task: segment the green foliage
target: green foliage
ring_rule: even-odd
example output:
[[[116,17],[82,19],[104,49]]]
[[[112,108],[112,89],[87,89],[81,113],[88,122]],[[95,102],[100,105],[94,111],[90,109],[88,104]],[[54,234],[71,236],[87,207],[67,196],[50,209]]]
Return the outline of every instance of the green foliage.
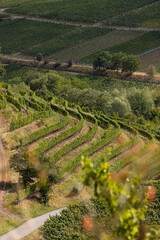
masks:
[[[131,108],[129,103],[127,99],[123,97],[117,97],[113,98],[113,100],[109,102],[108,103],[105,107],[104,111],[107,113],[110,113],[112,116],[114,113],[118,113],[120,117],[124,117],[126,115],[131,112]]]
[[[51,124],[44,128],[31,134],[26,136],[26,137],[21,139],[22,145],[23,146],[28,144],[34,141],[39,139],[39,138],[43,137],[48,134],[52,132],[56,131],[64,127],[69,121],[69,116],[67,115],[64,119],[59,122],[55,124]]]
[[[90,215],[94,216],[94,222],[100,226],[105,218],[107,219],[107,213],[105,208],[103,204],[99,201],[95,199],[90,199],[90,201],[84,202],[80,202],[80,203],[69,206],[67,209],[63,210],[60,216],[50,216],[48,220],[44,223],[45,233],[47,239],[54,239],[58,240],[59,239],[70,240],[74,239],[79,240],[92,240],[96,239],[94,233],[90,231],[85,230],[83,227],[83,220],[86,216]],[[107,226],[107,221],[105,223]]]
[[[154,103],[151,95],[148,91],[144,90],[138,90],[140,89],[132,88],[128,93],[128,99],[132,110],[134,114],[140,115],[149,116],[149,115],[153,109],[154,105]]]
[[[151,186],[155,187],[156,191],[156,197],[155,201],[151,202],[150,202],[146,217],[145,218],[148,224],[152,225],[154,224],[159,225],[160,223],[160,211],[159,213],[160,205],[160,180],[156,180],[158,181],[152,181],[145,185],[150,186]]]
[[[12,103],[20,112],[21,110],[21,105],[18,100],[17,100],[12,96],[7,94],[6,96],[6,100],[10,103]]]
[[[54,163],[63,156],[67,153],[84,143],[86,142],[93,137],[96,131],[98,126],[97,124],[97,120],[92,116],[88,114],[83,113],[78,105],[79,109],[79,111],[82,115],[84,117],[88,119],[90,120],[88,121],[94,122],[95,126],[93,126],[93,128],[85,134],[81,136],[78,138],[77,138],[68,144],[66,145],[58,151],[51,154],[49,158],[50,163],[51,162],[55,162]],[[70,112],[68,107],[67,110],[68,111]]]
[[[117,69],[117,70],[121,68],[123,72],[128,72],[131,74],[140,68],[140,61],[138,57],[133,55],[127,55],[121,52],[117,53],[116,53],[112,55],[107,51],[104,51],[99,53],[93,62],[93,65],[94,69],[100,68],[101,69]]]
[[[145,232],[141,228],[141,224],[144,219],[147,209],[147,200],[144,194],[140,185],[140,178],[136,177],[132,179],[123,179],[117,182],[113,180],[109,172],[109,166],[106,161],[105,156],[102,156],[99,166],[94,166],[91,160],[84,158],[83,163],[83,168],[86,172],[83,182],[88,186],[90,182],[93,179],[95,196],[101,201],[103,202],[106,207],[107,211],[110,215],[114,222],[114,220],[116,215],[116,222],[114,228],[114,235],[121,239],[135,240],[139,238],[142,239],[153,239],[154,236],[151,233]],[[139,237],[143,234],[143,238]]]
[[[24,117],[21,115],[20,115],[16,118],[17,119],[13,118],[11,123],[10,128],[11,131],[26,125],[27,124],[31,123],[32,121],[37,120],[41,118],[47,118],[52,116],[53,114],[53,112],[51,111],[46,111],[42,112],[37,112],[36,114],[36,112],[32,114],[30,114]],[[24,141],[26,141],[25,139]]]
[[[113,46],[107,48],[103,50],[104,51],[109,51],[111,54],[116,53],[122,52],[129,55],[135,55],[140,54],[147,51],[160,46],[160,32],[158,31],[150,31],[134,38],[123,42]],[[98,55],[96,54],[101,54],[102,50],[101,52],[100,50],[99,52],[85,57],[84,60],[90,63],[92,63],[94,58]]]
[[[79,113],[75,111],[74,114],[75,115],[76,115],[79,120],[79,122],[72,127],[64,131],[57,136],[51,139],[52,140],[48,139],[44,140],[46,141],[41,142],[39,146],[35,151],[36,155],[38,155],[38,156],[45,152],[48,148],[49,149],[57,144],[63,140],[76,133],[83,127],[83,118],[80,113]],[[52,105],[53,107],[53,102]],[[54,106],[55,108],[55,105]],[[57,106],[56,107],[57,109]]]
[[[62,166],[58,166],[59,168],[59,178],[62,179],[66,177],[69,173],[71,171],[75,170],[76,167],[79,166],[81,159],[82,155],[86,157],[91,155],[97,151],[99,149],[106,145],[111,141],[120,133],[120,129],[118,128],[117,127],[114,131],[114,128],[111,124],[108,129],[106,131],[105,138],[104,138],[99,141],[95,143],[91,146],[89,147],[74,158],[70,160],[67,164],[66,166],[66,164]],[[93,129],[98,127],[98,123],[94,125],[94,128],[92,128],[92,131],[95,131],[95,129]]]
[[[23,183],[25,187],[29,184],[34,182],[34,180],[32,180],[36,177],[36,173],[37,171],[33,163],[29,161],[29,157],[27,151],[27,149],[21,149],[19,152],[12,156],[10,160],[11,164],[11,168],[12,166],[17,173],[18,171],[23,180]]]
[[[140,69],[140,60],[137,56],[131,55],[127,56],[126,56],[123,61],[122,64],[122,72],[129,72],[131,74],[136,71]]]

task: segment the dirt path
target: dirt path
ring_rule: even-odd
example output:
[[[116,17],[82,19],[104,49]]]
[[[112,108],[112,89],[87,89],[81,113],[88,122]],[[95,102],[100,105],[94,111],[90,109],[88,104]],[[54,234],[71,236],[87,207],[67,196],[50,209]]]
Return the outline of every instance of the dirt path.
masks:
[[[31,68],[36,68],[49,69],[47,70],[53,69],[60,71],[75,73],[95,74],[105,76],[113,77],[118,79],[122,79],[127,81],[136,80],[134,81],[144,82],[155,83],[159,84],[160,82],[160,78],[159,76],[155,76],[155,77],[151,79],[145,72],[136,72],[131,76],[127,76],[124,74],[119,72],[119,73],[113,70],[109,70],[104,73],[105,72],[99,73],[95,72],[95,71],[91,65],[75,64],[71,67],[69,68],[67,67],[67,63],[63,63],[58,67],[55,69],[54,64],[57,62],[53,61],[49,61],[49,63],[48,64],[44,64],[44,62],[38,63],[32,59],[28,57],[28,58],[24,56],[24,60],[23,58],[18,58],[12,57],[8,55],[4,55],[2,61],[3,64],[15,63],[20,65],[24,65]]]
[[[50,19],[39,17],[32,16],[20,14],[14,14],[10,13],[10,18],[14,20],[15,19],[26,18],[26,19],[35,21],[44,22],[52,23],[61,24],[85,27],[92,27],[107,28],[111,28],[125,30],[136,31],[134,30],[147,31],[160,30],[160,28],[146,27],[130,27],[122,26],[108,25],[103,22],[92,23],[88,23],[72,21],[62,20],[54,19]],[[0,14],[9,14],[6,11],[6,9],[0,9]]]

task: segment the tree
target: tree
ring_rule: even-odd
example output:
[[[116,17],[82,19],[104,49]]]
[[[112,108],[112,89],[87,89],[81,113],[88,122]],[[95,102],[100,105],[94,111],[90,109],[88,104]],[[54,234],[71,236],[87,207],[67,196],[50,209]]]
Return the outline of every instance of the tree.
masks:
[[[131,74],[136,71],[140,69],[140,61],[139,57],[132,55],[128,55],[123,59],[122,66],[122,71],[125,72],[129,72]]]
[[[36,57],[36,59],[38,62],[42,61],[43,57],[44,56],[40,53],[38,53]]]
[[[26,148],[21,148],[16,154],[12,156],[11,161],[11,167],[13,167],[15,171],[19,173],[22,178],[23,182],[25,188],[31,184],[35,183],[41,195],[40,199],[42,203],[46,204],[49,200],[48,193],[50,189],[52,183],[54,183],[58,181],[57,174],[57,170],[53,164],[50,164],[48,158],[46,157],[42,157],[42,155],[39,159],[33,152],[29,151],[28,152]]]
[[[124,60],[126,56],[126,54],[122,52],[118,52],[120,53],[114,53],[112,56],[112,68],[116,70],[118,70],[122,68],[122,65]]]
[[[94,69],[100,68],[105,69],[110,69],[112,65],[112,60],[111,62],[112,58],[112,56],[108,51],[104,51],[99,54],[97,56],[93,62],[93,65]]]

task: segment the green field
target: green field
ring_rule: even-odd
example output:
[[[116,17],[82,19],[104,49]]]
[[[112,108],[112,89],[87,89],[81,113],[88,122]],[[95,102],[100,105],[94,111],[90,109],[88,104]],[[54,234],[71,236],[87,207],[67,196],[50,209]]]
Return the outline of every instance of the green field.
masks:
[[[142,53],[146,51],[160,46],[160,32],[158,31],[151,31],[153,32],[148,32],[144,34],[133,39],[129,40],[117,45],[104,49],[112,53],[121,51],[128,54],[134,54],[136,55]],[[95,54],[90,55],[90,56],[83,58],[83,60],[88,62],[92,62],[95,56]]]
[[[28,20],[24,19],[19,19],[15,20],[6,20],[2,22],[0,22],[0,45],[2,48],[3,53],[7,53],[7,54],[19,51],[23,49],[39,43],[42,42],[52,39],[58,36],[60,36],[66,33],[74,30],[75,28],[74,26],[70,26],[59,24],[48,23],[33,21]]]
[[[64,0],[60,1],[50,0],[44,1],[40,0],[30,1],[32,0],[21,1],[17,0],[19,1],[14,1],[15,5],[12,0],[5,3],[5,0],[0,6],[6,7],[10,7],[7,11],[14,13],[19,13],[38,16],[49,18],[63,19],[67,20],[93,22],[99,21],[106,20],[112,17],[140,7],[155,2],[155,0],[134,0],[136,1],[128,0],[127,3],[123,0],[120,1],[116,0],[108,1],[110,0],[76,0],[78,1],[72,0]]]
[[[138,26],[142,26],[146,27],[147,26],[156,27],[160,27],[160,2],[157,2],[156,4],[149,6],[147,6],[141,9],[133,11],[134,12],[127,13],[121,16],[116,17],[108,21],[106,21],[106,25],[107,24],[122,26],[129,26],[133,27]]]

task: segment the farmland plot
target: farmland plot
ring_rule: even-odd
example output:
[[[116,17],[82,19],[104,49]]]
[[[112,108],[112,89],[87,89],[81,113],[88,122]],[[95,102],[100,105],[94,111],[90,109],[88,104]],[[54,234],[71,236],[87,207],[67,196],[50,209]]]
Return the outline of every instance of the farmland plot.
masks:
[[[33,1],[29,0],[23,1],[16,0],[15,4],[13,4],[13,0],[6,3],[2,3],[1,6],[6,7],[12,6],[7,11],[14,13],[18,13],[30,15],[39,16],[47,18],[52,18],[68,20],[84,22],[92,22],[101,21],[126,12],[146,5],[155,2],[155,0],[140,0],[142,1],[137,0],[133,1],[134,0],[128,0],[127,3],[123,0],[118,1],[118,0],[76,0],[78,1],[72,0],[57,0],[59,1],[51,0],[44,0],[46,1],[38,0]]]
[[[70,58],[74,59],[75,60],[79,60],[84,57],[88,55],[92,54],[103,49],[114,45],[133,38],[142,34],[142,32],[136,31],[131,31],[115,30],[105,35],[83,42],[71,47],[67,48],[56,53],[48,57],[51,59],[55,59],[66,60]]]
[[[28,47],[53,38],[62,35],[67,32],[72,31],[76,28],[73,26],[69,26],[61,24],[45,23],[42,22],[32,21],[24,19],[18,19],[16,20],[7,20],[3,22],[0,22],[0,44],[2,48],[3,53],[7,53],[7,54],[15,52],[27,47]]]

